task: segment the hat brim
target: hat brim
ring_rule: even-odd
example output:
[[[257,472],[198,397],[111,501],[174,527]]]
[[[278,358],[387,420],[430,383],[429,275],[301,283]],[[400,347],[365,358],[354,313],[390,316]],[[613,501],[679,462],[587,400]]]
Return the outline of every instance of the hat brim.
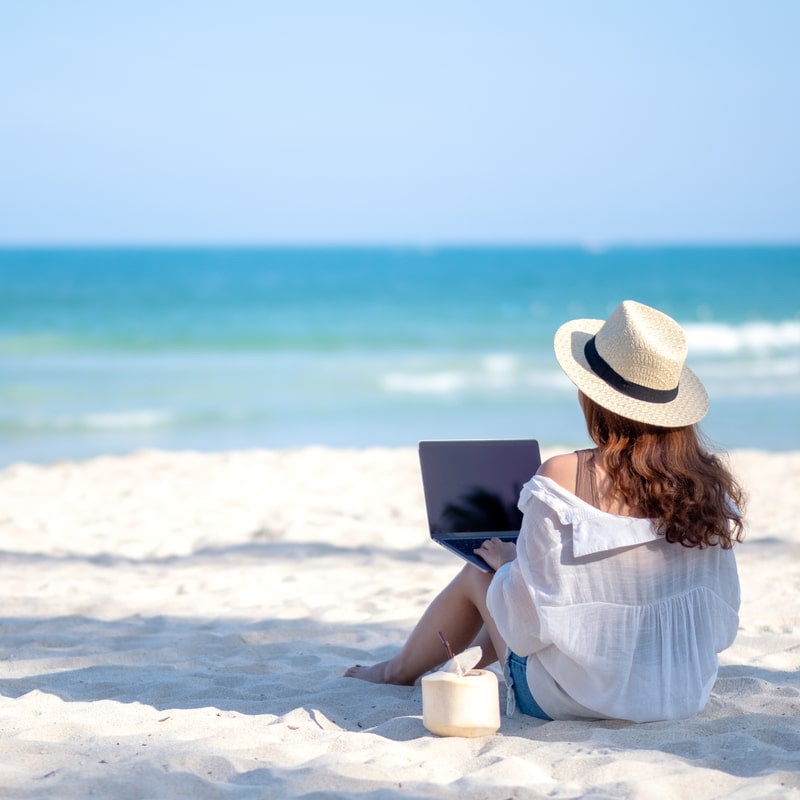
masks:
[[[604,408],[629,419],[657,426],[671,428],[688,426],[699,422],[705,415],[708,409],[708,395],[699,378],[687,367],[683,366],[677,395],[669,402],[657,403],[638,400],[627,396],[611,386],[593,372],[583,351],[587,341],[595,335],[604,324],[604,320],[580,319],[568,322],[560,327],[554,336],[554,347],[556,358],[567,376],[584,394]]]

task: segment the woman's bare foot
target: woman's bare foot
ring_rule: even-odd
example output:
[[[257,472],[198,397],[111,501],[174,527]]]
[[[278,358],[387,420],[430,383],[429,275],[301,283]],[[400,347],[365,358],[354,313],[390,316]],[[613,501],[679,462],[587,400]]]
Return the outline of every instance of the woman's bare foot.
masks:
[[[408,685],[413,685],[414,681],[408,681],[402,680],[392,672],[392,660],[387,660],[371,666],[355,665],[347,669],[344,674],[345,677],[350,677],[381,684]]]

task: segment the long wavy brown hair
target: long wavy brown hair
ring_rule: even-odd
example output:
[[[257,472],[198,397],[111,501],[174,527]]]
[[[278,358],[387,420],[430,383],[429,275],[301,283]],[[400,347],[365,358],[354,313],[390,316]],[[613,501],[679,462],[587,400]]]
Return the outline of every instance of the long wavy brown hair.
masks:
[[[590,436],[598,447],[602,466],[609,476],[614,496],[622,499],[634,515],[654,519],[658,531],[667,541],[689,547],[719,546],[728,549],[744,538],[743,517],[745,500],[743,491],[725,464],[705,448],[698,427],[663,428],[628,419],[606,410],[580,392],[580,400]]]

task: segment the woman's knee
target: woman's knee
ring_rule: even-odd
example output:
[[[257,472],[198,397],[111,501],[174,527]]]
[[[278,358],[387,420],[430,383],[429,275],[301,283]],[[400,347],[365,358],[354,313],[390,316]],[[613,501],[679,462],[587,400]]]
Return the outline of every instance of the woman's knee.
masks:
[[[492,579],[493,573],[486,573],[480,570],[472,564],[468,563],[462,569],[459,578],[466,588],[472,597],[485,597],[487,590]]]

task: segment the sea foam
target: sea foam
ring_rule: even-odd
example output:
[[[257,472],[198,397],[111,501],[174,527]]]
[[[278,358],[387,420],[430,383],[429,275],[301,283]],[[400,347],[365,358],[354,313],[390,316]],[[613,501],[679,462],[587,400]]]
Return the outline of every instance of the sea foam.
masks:
[[[684,325],[690,352],[697,355],[719,355],[728,356],[747,353],[767,353],[796,350],[800,350],[800,320],[787,320],[778,323],[756,322],[747,322],[737,325],[714,323],[692,323]]]

